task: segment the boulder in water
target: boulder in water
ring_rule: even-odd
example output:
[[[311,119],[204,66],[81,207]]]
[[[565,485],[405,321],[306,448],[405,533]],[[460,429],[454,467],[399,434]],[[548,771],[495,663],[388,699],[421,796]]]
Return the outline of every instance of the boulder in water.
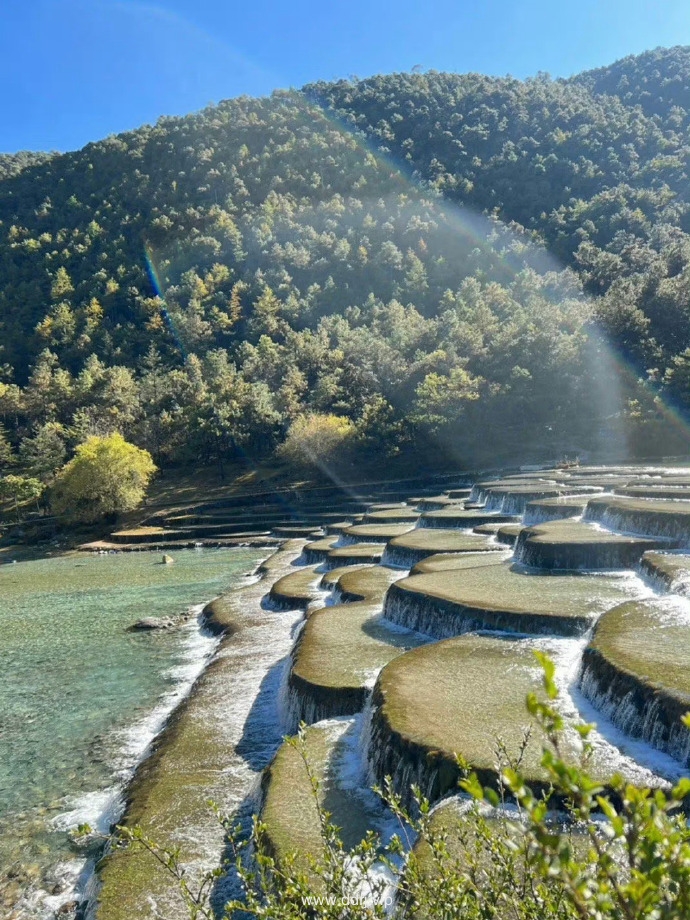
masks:
[[[167,617],[146,617],[139,620],[130,627],[130,631],[141,631],[162,630],[174,628],[177,625],[174,619]]]
[[[169,555],[168,554],[164,554],[162,558],[162,564],[167,565],[173,564],[174,563],[174,559]]]

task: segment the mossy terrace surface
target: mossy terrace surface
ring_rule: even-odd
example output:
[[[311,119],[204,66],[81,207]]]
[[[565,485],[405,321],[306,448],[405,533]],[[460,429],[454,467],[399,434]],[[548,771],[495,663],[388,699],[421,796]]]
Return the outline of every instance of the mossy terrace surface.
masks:
[[[520,633],[575,635],[583,633],[605,609],[628,598],[625,579],[601,575],[590,576],[576,575],[529,574],[505,561],[502,565],[474,567],[458,570],[452,569],[411,576],[395,583],[388,591],[384,609],[385,616],[399,624],[439,638],[455,635],[475,629],[494,629]]]
[[[327,535],[339,535],[346,529],[363,519],[363,516],[358,516],[350,520],[336,522],[332,524],[327,524],[324,526],[324,530]]]
[[[682,545],[690,545],[690,501],[675,501],[620,497],[602,497],[589,500],[583,520],[601,523],[610,529],[644,535],[665,537],[682,541]]]
[[[473,533],[487,536],[493,536],[504,526],[508,526],[498,522],[493,522],[476,525],[472,530]]]
[[[609,610],[600,619],[589,647],[598,651],[623,670],[637,675],[643,680],[672,692],[683,698],[686,709],[690,711],[690,601],[662,597],[624,603]]]
[[[414,505],[418,511],[429,511],[443,509],[447,507],[462,507],[462,500],[451,499],[448,494],[444,494],[435,496],[410,499],[410,503]]]
[[[488,843],[479,841],[476,831],[475,811],[465,795],[452,795],[445,798],[435,806],[430,816],[429,831],[438,838],[443,835],[452,864],[434,858],[427,840],[418,840],[412,849],[419,869],[425,876],[438,878],[456,866],[460,872],[466,871],[479,860],[479,865],[491,863],[496,857],[488,850]],[[554,831],[567,836],[569,843],[582,859],[591,851],[590,838],[585,828],[573,822],[566,822],[562,814],[554,813],[552,818],[547,816],[547,821]],[[506,815],[504,809],[492,809],[483,803],[478,805],[479,812],[490,828],[500,834],[506,834],[505,821]],[[512,826],[510,832],[511,838],[515,831],[520,817],[514,806],[509,815]],[[420,912],[411,915],[416,920],[424,920],[429,914]],[[505,918],[513,916],[512,912],[497,915]]]
[[[351,545],[341,546],[333,549],[327,554],[326,565],[330,567],[336,567],[340,565],[376,564],[380,562],[385,548],[384,544],[368,543],[356,543]]]
[[[370,543],[377,542],[386,543],[390,540],[406,533],[412,529],[414,523],[392,523],[368,523],[358,524],[346,529],[342,533],[342,540],[346,543]]]
[[[419,512],[411,508],[405,507],[401,508],[391,509],[367,512],[364,516],[363,523],[368,524],[386,524],[404,523],[408,522],[413,523],[419,518]]]
[[[508,752],[516,755],[530,722],[525,706],[526,694],[541,692],[541,674],[533,655],[533,645],[529,641],[472,635],[467,635],[421,647],[392,662],[383,669],[374,689],[371,731],[370,761],[378,782],[391,775],[397,792],[409,799],[409,785],[416,782],[432,801],[456,788],[460,774],[455,755],[463,757],[484,783],[496,786],[498,777],[496,759],[497,738],[501,738]],[[546,775],[541,764],[542,739],[536,731],[524,750],[521,769],[527,781],[536,789],[547,789]],[[609,778],[607,772],[594,760],[591,772],[601,780]],[[574,756],[574,731],[566,733],[566,752]]]
[[[500,549],[486,537],[488,536],[454,530],[443,530],[417,528],[388,542],[383,559],[384,563],[409,568],[426,557],[440,553],[468,553],[493,552]]]
[[[612,533],[582,522],[565,520],[534,525],[521,530],[514,555],[517,562],[540,569],[569,570],[583,569],[588,570],[621,569],[634,567],[644,552],[660,547],[660,541]]]
[[[606,612],[598,622],[592,639],[582,658],[581,690],[618,725],[629,734],[644,738],[690,766],[690,734],[681,721],[683,715],[690,710],[690,602],[681,598],[667,597],[623,603]]]
[[[495,510],[513,514],[522,514],[530,501],[540,500],[580,493],[597,493],[603,491],[601,487],[577,484],[567,485],[555,484],[551,485],[547,484],[540,486],[535,483],[531,485],[501,486],[497,488],[487,488],[482,494],[487,510]]]
[[[538,523],[581,516],[590,499],[589,495],[579,497],[572,496],[552,498],[528,502],[525,509],[524,524]]]
[[[273,528],[272,532],[278,536],[283,537],[290,537],[295,538],[306,537],[313,537],[324,533],[317,524],[305,526],[299,525],[289,525],[277,526]]]
[[[389,586],[397,578],[396,574],[382,566],[345,567],[333,572],[337,577],[332,583],[337,594],[341,601],[345,602],[366,601],[381,602]]]
[[[309,872],[310,858],[319,858],[324,850],[316,801],[301,752],[290,743],[284,742],[262,779],[263,799],[261,817],[267,828],[265,842],[279,864],[289,855],[296,855],[301,868]],[[345,721],[333,721],[307,728],[304,733],[304,750],[312,773],[319,783],[319,805],[331,815],[331,821],[341,829],[341,839],[348,848],[357,845],[372,827],[371,815],[361,794],[340,781],[339,772],[340,762],[347,752],[347,733],[354,730],[352,723]]]
[[[354,565],[348,566],[344,566],[328,569],[321,575],[320,587],[324,590],[330,591],[334,590],[339,579],[346,573],[354,573],[372,569],[374,567],[370,565]]]
[[[615,487],[624,487],[630,483],[630,477],[626,476],[607,476],[594,476],[582,477],[577,479],[568,480],[579,484],[597,486],[605,493],[611,493]]]
[[[316,594],[319,580],[319,576],[312,566],[283,576],[272,585],[268,595],[274,605],[281,609],[305,609]]]
[[[655,485],[643,486],[642,485],[618,487],[614,490],[616,494],[624,496],[641,498],[646,497],[654,499],[659,499],[684,500],[690,499],[690,486],[681,486],[673,485],[665,486],[654,484]]]
[[[556,479],[546,471],[532,475],[526,474],[515,475],[509,478],[479,481],[473,485],[471,492],[473,498],[491,489],[505,488],[517,488],[521,486],[534,488],[535,484],[552,486],[556,484]]]
[[[337,534],[330,535],[330,534],[317,540],[309,542],[304,546],[303,554],[303,560],[309,564],[317,564],[325,560],[333,547],[337,544],[339,537]]]
[[[482,553],[453,553],[449,554],[441,553],[426,557],[414,565],[409,573],[413,575],[469,568],[475,568],[490,565],[499,565],[506,561],[507,549],[502,552]]]
[[[181,857],[186,866],[197,866],[208,859],[208,839],[214,840],[219,860],[223,845],[223,832],[207,802],[212,798],[221,808],[230,809],[233,803],[227,770],[235,765],[237,758],[235,742],[227,733],[227,694],[231,693],[238,662],[230,651],[236,647],[234,633],[254,626],[253,615],[247,616],[247,606],[256,604],[266,589],[266,580],[281,575],[301,549],[301,542],[290,541],[260,565],[257,570],[266,576],[264,580],[224,595],[208,606],[205,613],[217,632],[225,632],[217,655],[195,684],[191,694],[177,709],[154,745],[153,752],[140,767],[127,793],[126,825],[140,827],[163,847],[181,846]],[[141,850],[115,850],[99,866],[100,888],[96,896],[92,914],[95,920],[150,920],[162,916],[173,918],[186,916],[178,885],[148,852]],[[266,614],[265,625],[256,628],[269,630],[277,614]]]
[[[499,528],[496,533],[496,539],[498,543],[509,546],[514,546],[522,530],[522,525],[517,523],[513,524],[507,524],[500,527]]]
[[[640,569],[642,573],[650,578],[666,591],[671,591],[677,594],[686,595],[690,593],[690,555],[685,555],[652,551],[644,554],[640,562]]]
[[[292,654],[292,665],[289,676],[290,710],[289,724],[293,731],[301,720],[310,723],[322,718],[354,714],[362,709],[370,686],[381,668],[389,661],[425,639],[405,630],[392,629],[380,615],[384,594],[396,577],[396,572],[380,566],[341,573],[334,586],[337,596],[344,602],[311,612],[299,636]]]
[[[466,488],[448,490],[446,494],[452,500],[464,500],[469,499],[472,491],[471,486]]]
[[[470,529],[481,524],[494,522],[505,523],[517,521],[517,515],[475,510],[467,510],[457,506],[441,510],[425,512],[419,518],[419,528],[447,528]]]
[[[526,634],[579,636],[605,613],[586,656],[593,701],[616,721],[624,699],[622,726],[633,735],[649,711],[647,739],[682,758],[684,737],[677,733],[665,741],[664,725],[677,725],[660,702],[681,692],[671,679],[660,685],[610,653],[605,657],[596,645],[606,634],[606,611],[634,606],[627,602],[639,587],[632,579],[603,575],[534,573],[506,559],[508,551],[488,535],[503,530],[505,539],[522,529],[514,514],[466,509],[466,492],[447,483],[448,493],[401,503],[396,500],[413,493],[397,492],[394,501],[371,504],[372,495],[333,506],[316,516],[304,507],[300,520],[289,522],[273,508],[255,518],[284,533],[312,533],[312,520],[322,524],[328,536],[309,542],[293,570],[275,556],[262,567],[275,583],[270,594],[274,606],[306,609],[320,588],[333,591],[333,605],[309,610],[290,656],[283,729],[294,730],[301,719],[313,725],[307,732],[308,754],[318,776],[324,780],[324,803],[353,844],[367,824],[366,809],[337,783],[337,763],[342,751],[342,725],[316,726],[317,720],[361,712],[374,686],[374,715],[369,752],[378,781],[391,772],[401,794],[416,780],[433,799],[453,788],[458,778],[454,752],[465,755],[485,782],[495,782],[496,735],[501,735],[510,750],[516,751],[528,720],[523,703],[526,691],[539,688],[540,675]],[[178,843],[181,829],[201,811],[208,796],[223,795],[226,749],[204,735],[204,682],[209,680],[216,696],[227,692],[232,672],[211,667],[200,683],[199,700],[181,708],[160,750],[138,775],[127,820],[141,823],[164,843]],[[555,492],[554,497],[529,502],[527,513],[579,515],[588,504],[596,515],[627,501],[666,534],[672,501],[561,494],[587,487],[640,486],[632,470],[582,469],[531,472],[483,485],[523,504],[529,494]],[[320,845],[315,809],[297,751],[282,747],[264,781],[264,818],[269,824],[269,844],[279,858],[289,849],[315,853]],[[157,892],[159,883],[139,856],[116,855],[105,867],[107,913],[102,905],[95,920],[127,920],[152,916],[128,890]],[[532,528],[532,544],[578,554],[596,545],[595,555],[619,546],[635,546],[635,563],[646,542],[564,520],[555,528]],[[690,572],[690,558],[648,551],[641,569],[667,588]],[[215,631],[230,635],[244,623],[236,601],[221,597],[207,607],[207,621]],[[252,516],[221,508],[202,512],[198,521],[161,519],[163,531],[222,524],[226,512],[233,525]],[[623,651],[644,658],[648,637],[665,631],[647,610],[647,619],[636,635],[621,630]],[[534,739],[527,761],[528,776],[539,787],[541,739]],[[415,567],[405,579],[386,564]],[[422,502],[441,510],[420,513],[411,506]],[[468,634],[477,630],[501,630],[510,636]],[[681,645],[681,619],[675,619],[675,644]],[[348,533],[368,542],[347,544]],[[539,638],[540,643],[564,644],[564,640]],[[148,540],[161,531],[151,523]]]

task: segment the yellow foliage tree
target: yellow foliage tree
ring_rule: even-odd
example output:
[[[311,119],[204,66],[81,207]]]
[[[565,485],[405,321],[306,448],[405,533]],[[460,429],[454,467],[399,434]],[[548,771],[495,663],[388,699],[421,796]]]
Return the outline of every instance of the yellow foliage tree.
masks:
[[[52,492],[52,506],[57,514],[73,520],[92,522],[107,516],[131,510],[138,506],[143,499],[156,467],[149,453],[129,443],[118,432],[107,436],[91,436],[77,447],[75,455],[58,473]]]
[[[332,414],[311,413],[298,417],[289,428],[286,439],[279,449],[279,454],[293,464],[323,468],[328,466],[337,458],[342,458],[347,449],[353,445],[356,434],[355,426],[348,418]]]

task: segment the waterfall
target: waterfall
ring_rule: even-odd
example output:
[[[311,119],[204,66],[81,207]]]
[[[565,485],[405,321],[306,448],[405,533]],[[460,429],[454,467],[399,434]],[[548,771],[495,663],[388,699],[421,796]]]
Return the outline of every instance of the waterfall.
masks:
[[[294,672],[294,650],[290,662],[283,708],[283,725],[286,734],[294,734],[302,722],[308,725],[327,719],[345,716],[353,716],[360,712],[365,705],[369,692],[365,687],[327,687],[314,684]],[[299,647],[299,639],[295,646]]]
[[[448,638],[476,630],[487,630],[526,634],[582,635],[591,625],[589,617],[520,613],[490,609],[466,607],[456,602],[406,590],[398,584],[393,584],[389,588],[384,601],[384,617],[408,629],[439,639]]]
[[[582,693],[600,712],[627,735],[634,738],[640,738],[678,760],[686,766],[690,766],[690,731],[682,724],[681,717],[688,708],[688,704],[624,672],[615,670],[596,650],[589,648],[584,652],[579,677],[579,686]]]
[[[514,554],[515,562],[530,567],[547,570],[578,571],[617,570],[635,568],[644,552],[655,548],[659,545],[652,540],[618,541],[596,540],[596,533],[590,542],[558,542],[538,541],[530,539],[535,535],[528,530],[522,530],[519,535]]]
[[[434,802],[446,791],[456,787],[459,774],[457,764],[440,755],[416,747],[391,730],[382,712],[382,702],[376,687],[362,722],[363,755],[366,759],[369,784],[383,788],[387,777],[391,778],[393,791],[401,796],[404,807],[413,812],[415,804],[411,786],[418,786],[423,796]]]
[[[679,541],[684,546],[690,545],[690,513],[667,511],[657,511],[614,506],[594,500],[587,504],[583,517],[583,521],[598,523],[610,530],[631,534],[639,534]]]
[[[567,500],[561,505],[555,504],[551,506],[532,508],[530,506],[534,500],[532,500],[526,504],[523,520],[523,526],[530,526],[553,521],[574,518],[580,518],[583,510],[582,508],[574,509],[572,505],[567,505]]]

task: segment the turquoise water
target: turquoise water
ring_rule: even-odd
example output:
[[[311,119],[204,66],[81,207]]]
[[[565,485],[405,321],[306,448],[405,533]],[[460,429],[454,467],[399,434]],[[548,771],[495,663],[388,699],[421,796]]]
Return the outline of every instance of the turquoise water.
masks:
[[[176,551],[174,565],[161,565],[159,555],[145,553],[59,558],[0,566],[0,905],[21,882],[36,881],[52,866],[75,855],[65,829],[74,818],[93,819],[112,799],[167,712],[186,690],[213,648],[213,640],[201,634],[195,619],[180,629],[150,633],[127,632],[127,627],[143,616],[178,615],[230,588],[262,558],[256,549]]]

